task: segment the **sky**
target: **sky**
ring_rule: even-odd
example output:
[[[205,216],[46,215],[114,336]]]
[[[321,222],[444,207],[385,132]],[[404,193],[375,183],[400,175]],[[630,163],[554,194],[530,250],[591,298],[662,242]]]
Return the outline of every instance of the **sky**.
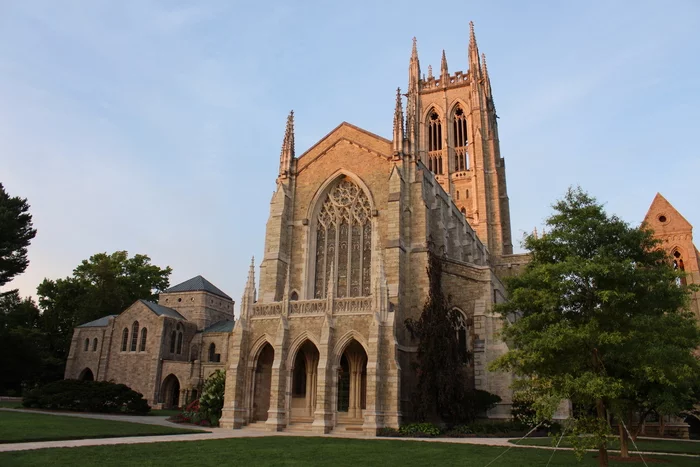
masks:
[[[700,2],[694,0],[520,1],[464,0],[449,3],[376,1],[335,2],[202,0],[198,1],[0,0],[0,181],[11,196],[27,197],[38,233],[29,249],[29,269],[4,287],[32,296],[41,280],[64,278],[83,260],[96,253],[122,250],[149,255],[155,265],[173,267],[172,286],[200,273],[240,303],[251,255],[259,266],[286,118],[295,109],[296,153],[301,154],[344,120],[391,139],[396,87],[406,88],[412,37],[417,36],[421,70],[439,69],[441,51],[445,49],[450,71],[467,70],[468,21],[474,21],[479,48],[486,56],[498,115],[501,150],[506,163],[513,238],[517,240],[541,225],[570,185],[579,185],[625,220],[637,225],[659,191],[694,225],[700,225],[697,176],[700,168],[696,138],[700,132]]]

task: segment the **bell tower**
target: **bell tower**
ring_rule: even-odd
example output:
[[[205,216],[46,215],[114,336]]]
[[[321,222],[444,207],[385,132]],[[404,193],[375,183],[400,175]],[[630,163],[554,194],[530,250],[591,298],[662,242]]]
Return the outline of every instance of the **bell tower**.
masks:
[[[480,56],[474,32],[474,25],[470,22],[470,38],[468,50],[468,71],[449,73],[446,55],[443,50],[439,76],[435,78],[429,65],[427,76],[421,74],[415,38],[410,59],[406,125],[407,151],[413,157],[422,161],[452,199],[494,257],[512,254],[512,244],[508,196],[506,185],[505,162],[500,153],[497,119],[485,57]]]

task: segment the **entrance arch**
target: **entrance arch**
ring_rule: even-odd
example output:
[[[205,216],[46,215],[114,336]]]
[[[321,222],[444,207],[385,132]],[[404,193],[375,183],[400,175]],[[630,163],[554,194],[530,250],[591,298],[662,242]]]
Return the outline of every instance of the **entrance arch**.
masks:
[[[253,384],[253,393],[252,422],[262,421],[266,421],[268,417],[268,411],[270,407],[270,399],[272,376],[272,368],[274,360],[274,348],[267,342],[259,352],[256,360]]]
[[[163,408],[172,409],[179,407],[180,391],[180,384],[178,378],[173,374],[169,374],[163,381],[161,386],[160,397],[163,404]]]
[[[318,349],[310,340],[306,339],[298,348],[291,369],[291,421],[312,421],[316,407],[316,398],[319,356],[320,356]]]
[[[94,376],[92,370],[89,368],[85,368],[80,374],[78,379],[84,381],[94,381]]]
[[[347,345],[341,355],[338,367],[336,411],[338,423],[357,424],[363,423],[363,411],[366,407],[367,365],[368,358],[364,347],[353,338]]]

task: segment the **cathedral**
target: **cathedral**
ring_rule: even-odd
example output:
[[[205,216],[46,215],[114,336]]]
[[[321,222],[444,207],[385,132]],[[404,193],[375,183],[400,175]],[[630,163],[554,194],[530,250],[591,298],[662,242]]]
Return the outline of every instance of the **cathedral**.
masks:
[[[293,112],[288,117],[266,229],[264,250],[257,279],[255,261],[251,263],[237,321],[233,327],[233,300],[201,276],[164,291],[157,304],[140,300],[120,314],[76,327],[65,377],[122,381],[143,393],[154,407],[179,407],[196,397],[205,378],[217,369],[226,369],[225,403],[220,423],[223,428],[261,427],[268,430],[328,432],[350,430],[372,434],[380,427],[397,427],[412,416],[411,397],[416,381],[417,344],[403,323],[419,317],[428,296],[427,264],[431,250],[443,258],[443,290],[461,318],[455,332],[464,356],[464,375],[471,387],[499,395],[503,401],[486,414],[491,418],[510,418],[512,375],[487,371],[489,363],[507,351],[507,344],[498,338],[503,319],[492,310],[507,297],[502,279],[517,273],[528,263],[528,255],[513,253],[505,164],[500,152],[496,113],[485,57],[480,55],[471,23],[466,71],[450,72],[443,52],[439,75],[422,73],[415,38],[410,58],[406,93],[397,90],[391,140],[344,122],[299,156],[295,153]],[[697,251],[692,241],[692,227],[661,195],[657,195],[645,220],[662,239],[677,268],[688,271],[687,282],[700,283]],[[696,293],[692,306],[700,319]]]

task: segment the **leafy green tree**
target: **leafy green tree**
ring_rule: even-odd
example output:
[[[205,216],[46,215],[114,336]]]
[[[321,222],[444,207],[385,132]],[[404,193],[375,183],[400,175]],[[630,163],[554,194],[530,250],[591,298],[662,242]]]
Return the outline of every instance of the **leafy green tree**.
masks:
[[[26,199],[15,197],[10,197],[0,182],[0,286],[6,285],[14,276],[23,273],[29,263],[27,256],[27,248],[37,231],[33,228],[32,217],[29,213],[29,205]]]
[[[606,437],[610,429],[606,417],[609,412],[621,420],[627,419],[629,404],[636,400],[651,401],[653,387],[661,390],[670,409],[687,405],[691,392],[672,388],[690,387],[700,370],[699,362],[692,351],[700,345],[700,334],[696,321],[686,309],[690,289],[676,284],[677,273],[650,230],[644,226],[633,228],[617,217],[608,215],[601,204],[579,188],[569,190],[563,199],[554,204],[554,214],[546,220],[549,233],[541,238],[525,237],[525,248],[531,252],[531,261],[523,273],[507,281],[510,300],[497,308],[504,316],[516,314],[521,318],[505,328],[502,336],[514,346],[490,368],[512,371],[525,378],[520,384],[534,383],[538,388],[547,388],[541,395],[559,400],[567,398],[575,404],[596,408],[594,419],[581,418],[572,432],[591,431],[595,436],[575,439],[577,443],[592,441],[598,445],[600,465],[607,465]]]
[[[139,299],[156,300],[159,292],[167,288],[169,284],[170,267],[161,268],[151,263],[148,256],[138,254],[129,258],[127,251],[118,251],[111,254],[101,253],[94,255],[74,269],[72,276],[56,280],[45,279],[38,287],[39,304],[43,312],[43,328],[50,332],[50,347],[55,356],[64,360],[67,356],[74,327],[110,314],[118,314]]]
[[[207,419],[212,425],[217,425],[221,416],[224,402],[225,382],[226,371],[216,370],[205,382],[203,387],[201,396],[199,400],[199,412],[203,418]]]
[[[465,399],[467,390],[457,334],[458,312],[450,309],[449,302],[442,289],[442,261],[438,256],[431,252],[428,257],[429,294],[423,310],[418,320],[408,319],[405,323],[412,336],[419,339],[417,363],[418,381],[416,391],[413,397],[414,410],[418,419],[424,421],[435,415],[439,416],[443,421],[452,424],[465,418]]]

